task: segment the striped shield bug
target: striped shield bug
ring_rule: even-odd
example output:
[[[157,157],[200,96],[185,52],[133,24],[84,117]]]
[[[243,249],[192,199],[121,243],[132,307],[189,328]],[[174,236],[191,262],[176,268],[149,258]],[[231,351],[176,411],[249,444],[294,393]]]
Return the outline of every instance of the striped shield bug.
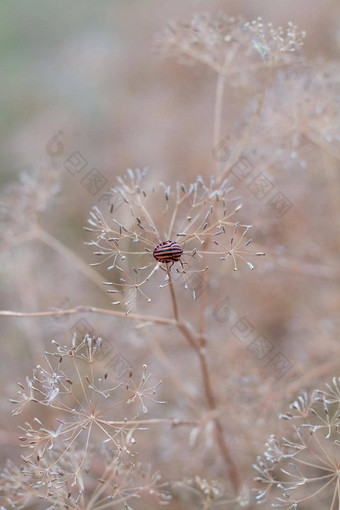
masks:
[[[182,248],[180,247],[178,243],[168,240],[160,244],[154,249],[153,254],[154,258],[159,262],[164,263],[168,263],[172,262],[173,263],[179,261],[183,252]]]

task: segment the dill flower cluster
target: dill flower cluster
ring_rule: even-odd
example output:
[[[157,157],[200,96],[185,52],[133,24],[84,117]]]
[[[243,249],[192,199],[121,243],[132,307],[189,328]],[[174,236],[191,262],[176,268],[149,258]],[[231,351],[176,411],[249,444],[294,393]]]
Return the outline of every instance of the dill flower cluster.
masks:
[[[220,14],[214,16],[207,14],[196,14],[189,23],[169,23],[168,27],[158,36],[157,46],[161,52],[167,55],[179,58],[181,62],[188,63],[200,62],[207,65],[221,75],[229,76],[243,72],[248,73],[257,69],[262,62],[275,60],[275,63],[290,61],[292,52],[297,52],[303,44],[306,33],[298,30],[296,25],[289,22],[286,28],[280,27],[274,27],[271,23],[265,24],[261,17],[251,21],[247,21],[241,17],[230,17]],[[250,61],[256,64],[260,56],[260,61],[254,66],[249,66]]]
[[[257,490],[257,499],[259,503],[270,501],[273,507],[291,510],[297,508],[306,509],[311,504],[317,504],[317,508],[331,510],[340,506],[340,437],[339,433],[340,419],[340,378],[334,377],[331,384],[327,384],[325,390],[315,390],[310,393],[304,392],[291,404],[288,412],[279,417],[292,423],[286,436],[280,439],[273,435],[269,439],[266,444],[266,449],[263,456],[258,458],[255,467],[258,474],[256,481],[264,487]]]
[[[156,499],[166,500],[166,494],[157,490],[160,483],[159,475],[151,473],[150,468],[144,469],[136,459],[136,436],[139,430],[147,430],[143,420],[137,420],[138,414],[147,412],[146,401],[155,401],[156,386],[151,386],[145,365],[139,383],[135,383],[131,372],[128,383],[110,385],[110,374],[103,370],[103,363],[97,358],[100,354],[101,340],[87,336],[80,342],[74,337],[72,346],[62,346],[53,341],[55,351],[46,352],[44,366],[38,364],[33,373],[33,378],[26,378],[26,385],[19,384],[18,398],[10,400],[15,406],[14,415],[22,413],[28,405],[40,408],[40,417],[35,417],[32,423],[25,422],[21,427],[22,434],[19,439],[24,450],[21,467],[9,462],[1,475],[0,489],[9,508],[24,508],[26,504],[42,501],[48,502],[51,508],[101,510],[125,503],[130,499],[149,493]]]
[[[0,237],[1,249],[8,248],[27,239],[34,235],[41,214],[45,212],[50,205],[51,201],[60,190],[60,171],[43,168],[35,171],[21,173],[19,182],[8,185],[4,190],[0,199],[0,220],[3,227]]]
[[[112,274],[112,280],[104,283],[109,288],[108,292],[118,296],[112,303],[118,305],[124,304],[129,311],[137,294],[144,297],[150,303],[151,297],[144,291],[144,287],[160,270],[164,272],[165,278],[159,286],[166,287],[170,279],[170,272],[174,273],[175,278],[181,277],[186,281],[189,273],[209,270],[209,260],[230,261],[235,272],[239,261],[244,262],[250,269],[254,269],[253,264],[246,259],[250,255],[263,255],[263,252],[250,252],[247,248],[253,240],[246,237],[251,227],[237,222],[237,214],[241,208],[240,197],[232,195],[233,189],[226,180],[219,184],[213,178],[206,184],[200,176],[195,182],[188,185],[178,182],[172,187],[163,183],[149,188],[145,182],[146,172],[129,170],[124,179],[119,178],[119,185],[109,192],[106,210],[100,209],[96,206],[92,209],[86,230],[95,234],[96,238],[86,244],[94,247],[94,254],[101,260],[91,265],[104,263]],[[158,260],[153,255],[153,251],[158,245],[167,240],[175,242],[183,250],[179,262],[168,264]]]
[[[263,107],[260,128],[253,136],[253,147],[260,146],[262,151],[266,151],[266,156],[273,155],[273,149],[276,145],[276,160],[285,166],[297,160],[302,168],[307,166],[304,157],[309,147],[313,146],[330,153],[336,153],[336,144],[340,142],[339,115],[339,103],[336,99],[339,82],[339,69],[334,65],[327,65],[319,61],[318,65],[306,63],[302,66],[290,67],[281,70],[273,79],[272,87],[268,90],[266,103]]]

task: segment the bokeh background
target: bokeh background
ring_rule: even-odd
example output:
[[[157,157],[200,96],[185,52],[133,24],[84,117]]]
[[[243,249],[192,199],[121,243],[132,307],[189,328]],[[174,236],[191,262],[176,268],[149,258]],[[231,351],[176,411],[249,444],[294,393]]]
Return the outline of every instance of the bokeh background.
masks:
[[[212,148],[213,114],[216,76],[202,65],[182,66],[174,59],[163,58],[155,50],[155,36],[170,21],[188,21],[195,12],[222,12],[251,19],[260,16],[278,26],[292,20],[307,33],[304,49],[307,59],[326,62],[338,59],[340,50],[340,4],[335,0],[258,0],[190,1],[122,0],[97,2],[75,0],[11,2],[3,0],[0,6],[0,134],[0,187],[4,188],[18,179],[21,172],[49,168],[61,171],[60,191],[41,217],[43,228],[59,243],[20,240],[13,246],[1,246],[1,309],[31,312],[79,305],[110,306],[107,295],[86,276],[86,265],[93,260],[83,229],[91,207],[99,203],[102,195],[127,168],[149,168],[149,183],[161,181],[173,182],[178,178],[190,180],[198,174],[209,176],[214,163]],[[290,161],[288,165],[277,164],[272,172],[275,184],[292,202],[292,209],[281,219],[274,217],[265,205],[251,194],[245,184],[234,179],[233,184],[244,199],[243,218],[254,225],[254,237],[268,256],[258,261],[258,271],[221,279],[221,293],[211,304],[211,315],[224,297],[237,316],[244,317],[284,353],[292,365],[287,381],[278,381],[240,344],[235,352],[212,345],[212,355],[220,356],[218,366],[228,380],[231,358],[238,367],[238,375],[231,383],[230,391],[242,394],[238,412],[246,414],[251,394],[241,392],[242,377],[249,377],[260,404],[271,388],[274,395],[271,405],[261,407],[262,423],[269,420],[279,429],[276,418],[279,405],[302,386],[310,387],[339,374],[339,175],[339,147],[334,144],[330,156],[315,148],[306,151],[304,165]],[[17,455],[17,421],[11,417],[8,400],[16,391],[16,382],[25,378],[53,338],[66,342],[79,316],[62,318],[0,318],[0,373],[0,460]],[[113,339],[117,349],[135,366],[147,361],[155,375],[163,378],[163,398],[169,401],[171,416],[186,400],[181,393],[182,379],[176,390],[172,380],[185,376],[170,372],[178,360],[185,359],[188,392],[195,396],[198,390],[188,376],[196,374],[189,355],[178,348],[179,340],[170,338],[171,345],[163,344],[164,351],[157,352],[157,345],[147,331],[133,331],[128,324],[93,315],[84,317],[95,331]],[[233,127],[245,121],[242,91],[235,90],[225,95],[224,133],[234,139],[238,132]],[[80,174],[74,175],[66,168],[73,152],[87,162],[87,170],[96,169],[104,183],[100,191],[87,188]],[[164,453],[158,453],[158,462],[166,464],[169,446],[159,431]],[[216,329],[222,336],[229,325],[221,320]],[[54,136],[58,137],[60,153],[51,154],[57,145],[51,145]],[[252,453],[242,451],[240,455],[252,462]],[[260,432],[257,445],[261,449],[265,439]],[[159,363],[165,351],[169,354],[164,366]],[[172,477],[179,467],[173,464],[168,473]],[[229,391],[222,383],[218,392]]]

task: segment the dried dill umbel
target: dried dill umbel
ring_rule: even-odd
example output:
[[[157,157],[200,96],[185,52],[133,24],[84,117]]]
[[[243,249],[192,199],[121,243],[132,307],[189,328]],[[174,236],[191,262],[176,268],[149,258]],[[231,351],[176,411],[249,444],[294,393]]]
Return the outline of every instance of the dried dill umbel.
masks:
[[[156,49],[167,56],[177,57],[181,63],[203,63],[222,76],[234,77],[230,83],[235,86],[241,83],[245,86],[246,82],[242,80],[242,76],[247,76],[265,67],[268,62],[273,61],[277,64],[285,64],[291,63],[303,44],[306,35],[304,31],[300,31],[294,23],[289,22],[286,27],[274,27],[272,23],[265,23],[260,16],[254,20],[249,21],[240,16],[228,16],[221,13],[216,15],[200,13],[195,15],[186,23],[169,23],[166,29],[158,35],[156,42]]]
[[[253,134],[252,141],[254,146],[261,147],[264,161],[271,159],[286,168],[293,165],[297,162],[303,168],[308,167],[305,159],[312,146],[331,150],[331,144],[336,145],[340,141],[339,116],[339,102],[333,100],[336,96],[339,82],[339,69],[337,65],[326,63],[321,60],[317,63],[305,63],[297,67],[282,69],[273,79],[273,85],[267,93],[267,97],[257,132]]]
[[[61,457],[63,447],[62,443],[56,444],[54,450],[49,450],[40,461],[40,468],[35,464],[23,463],[20,467],[8,460],[1,476],[1,489],[6,495],[5,499],[10,508],[25,508],[33,504],[40,508],[76,510],[101,510],[113,508],[132,508],[133,502],[149,495],[151,499],[161,505],[166,504],[170,498],[166,486],[158,472],[152,471],[149,465],[143,465],[139,462],[133,463],[124,463],[110,447],[98,445],[97,448],[89,447],[86,460],[78,477],[81,477],[82,489],[76,484],[74,474],[77,464],[81,458],[81,452],[74,445]],[[49,479],[43,472],[44,467],[49,469]]]
[[[19,384],[18,398],[10,400],[16,406],[13,414],[18,415],[29,405],[41,410],[31,423],[25,422],[21,427],[20,443],[23,448],[22,465],[18,466],[9,461],[1,476],[0,489],[4,499],[11,508],[23,508],[27,504],[44,500],[51,503],[49,508],[55,508],[103,510],[127,502],[131,499],[150,492],[153,498],[167,499],[158,475],[141,468],[136,449],[137,438],[142,430],[147,431],[148,421],[138,419],[138,415],[147,413],[147,401],[159,402],[155,396],[158,386],[150,384],[150,377],[144,365],[140,381],[135,381],[132,372],[127,382],[112,385],[111,378],[98,359],[101,347],[101,340],[87,336],[80,343],[75,336],[70,347],[53,342],[55,350],[45,354],[44,364],[36,366],[32,378],[27,378],[26,385]]]
[[[40,216],[49,208],[54,198],[60,190],[61,171],[43,167],[34,171],[21,173],[19,182],[8,185],[4,190],[0,197],[0,220],[3,227],[0,236],[1,249],[9,248],[30,239],[34,238],[39,227]]]
[[[254,252],[248,248],[252,241],[248,236],[251,225],[241,224],[238,220],[238,213],[241,209],[240,196],[236,196],[227,179],[220,183],[211,178],[207,184],[200,176],[195,182],[188,185],[178,182],[172,187],[163,183],[152,187],[146,184],[146,171],[129,171],[124,179],[119,178],[119,185],[111,189],[106,208],[96,206],[92,209],[86,230],[95,234],[96,238],[86,244],[94,247],[94,255],[100,260],[91,265],[105,264],[113,279],[104,283],[116,298],[112,304],[119,305],[124,304],[130,311],[137,295],[144,297],[149,303],[152,298],[144,291],[144,287],[158,272],[165,273],[161,287],[168,287],[171,272],[174,279],[182,278],[187,283],[189,274],[208,271],[211,261],[216,260],[224,264],[230,262],[232,269],[236,271],[239,263],[243,263],[251,269],[255,268],[247,257],[263,255],[263,252]],[[165,262],[155,256],[154,250],[164,242],[175,243],[182,252],[179,258]]]
[[[155,50],[166,57],[176,58],[180,63],[189,65],[202,64],[214,71],[222,82],[227,78],[229,87],[241,87],[248,90],[262,80],[264,70],[274,67],[283,67],[295,64],[299,59],[306,34],[290,21],[286,27],[276,27],[271,23],[265,23],[261,17],[249,21],[240,16],[231,16],[221,13],[215,15],[203,13],[197,13],[187,22],[171,22],[157,37],[155,44]]]
[[[285,436],[281,438],[273,435],[267,440],[264,456],[258,457],[255,466],[257,473],[256,481],[260,484],[256,492],[258,503],[271,502],[273,507],[291,510],[298,508],[306,508],[310,505],[327,510],[333,510],[340,507],[340,379],[334,377],[331,383],[326,385],[326,390],[314,390],[310,392],[303,391],[290,406],[288,411],[280,416],[290,427],[285,429]]]

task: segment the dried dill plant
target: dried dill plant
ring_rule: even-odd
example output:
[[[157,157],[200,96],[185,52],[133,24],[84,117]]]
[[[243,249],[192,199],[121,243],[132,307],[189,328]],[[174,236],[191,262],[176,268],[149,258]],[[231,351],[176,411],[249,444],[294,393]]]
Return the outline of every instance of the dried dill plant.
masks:
[[[8,249],[14,245],[18,244],[36,237],[39,229],[39,221],[42,214],[47,210],[55,196],[60,190],[60,171],[44,168],[31,172],[25,172],[21,173],[19,182],[10,185],[5,188],[0,199],[0,218],[3,228],[0,238],[1,249]]]
[[[44,167],[38,170],[22,172],[19,177],[19,181],[6,186],[0,196],[0,221],[2,228],[0,235],[0,251],[13,249],[24,243],[39,241],[64,258],[86,277],[101,288],[101,280],[98,274],[91,270],[87,263],[67,246],[46,230],[42,221],[44,214],[49,209],[57,202],[57,196],[61,188],[62,172],[48,167]]]
[[[263,61],[275,59],[277,63],[281,60],[285,63],[290,62],[289,56],[292,52],[296,52],[302,45],[305,37],[305,32],[299,31],[293,23],[289,22],[286,28],[279,27],[275,28],[271,23],[265,24],[261,17],[249,22],[241,17],[231,17],[221,14],[214,16],[207,14],[196,14],[189,23],[169,23],[167,29],[158,36],[157,48],[168,55],[179,57],[181,62],[192,63],[196,61],[204,63],[221,75],[228,76],[259,69],[259,63],[254,62],[254,54],[258,53]]]
[[[90,242],[95,248],[95,253],[107,266],[115,278],[104,283],[110,287],[109,292],[117,295],[112,304],[125,307],[130,314],[134,299],[139,293],[150,303],[150,294],[145,290],[151,278],[163,269],[166,274],[161,285],[170,289],[174,325],[183,335],[199,359],[200,371],[208,408],[217,415],[212,421],[214,438],[227,469],[228,479],[237,498],[229,502],[241,505],[240,495],[243,490],[242,477],[225,435],[224,426],[218,416],[218,403],[212,383],[207,356],[209,333],[205,318],[207,304],[204,293],[200,300],[200,323],[197,328],[191,318],[185,317],[176,296],[174,282],[176,276],[187,278],[189,271],[199,271],[206,282],[209,266],[211,260],[232,260],[232,269],[237,269],[237,259],[245,261],[252,270],[255,266],[246,259],[250,240],[246,239],[250,226],[237,222],[238,205],[233,203],[232,190],[227,180],[233,164],[239,157],[260,114],[266,94],[276,66],[292,63],[303,43],[304,33],[299,32],[291,22],[286,30],[263,24],[261,18],[252,22],[223,16],[212,17],[198,14],[189,24],[173,24],[158,38],[158,47],[169,54],[206,64],[217,73],[217,81],[214,118],[214,146],[220,141],[221,135],[223,96],[226,76],[235,76],[234,85],[242,82],[239,77],[250,72],[255,73],[267,68],[266,79],[258,105],[227,164],[222,166],[219,161],[215,167],[216,175],[206,184],[200,176],[194,183],[161,184],[148,191],[143,182],[145,176],[143,172],[128,172],[127,178],[119,180],[119,186],[111,190],[112,200],[105,211],[93,208],[87,230],[96,233],[96,238]],[[184,252],[178,264],[163,264],[152,259],[152,252],[158,244],[167,240],[176,241]],[[253,255],[264,255],[255,251]],[[247,499],[242,504],[247,505]]]
[[[286,435],[281,440],[272,435],[266,444],[266,449],[263,457],[258,457],[255,468],[258,473],[256,481],[265,487],[257,491],[257,499],[259,503],[271,501],[272,507],[290,510],[297,508],[308,509],[312,503],[321,509],[333,510],[340,507],[340,387],[340,379],[334,377],[331,384],[326,384],[326,390],[315,390],[309,393],[303,392],[290,406],[289,411],[280,417],[289,421],[291,426]]]
[[[201,300],[202,319],[198,330],[190,317],[184,317],[175,290],[175,279],[182,277],[189,289],[188,275],[192,272],[199,272],[205,276],[209,271],[209,258],[213,261],[214,257],[223,264],[228,259],[232,261],[231,270],[237,270],[237,260],[243,261],[250,269],[254,269],[253,264],[246,259],[247,255],[264,255],[264,252],[250,252],[248,247],[253,240],[245,238],[251,226],[240,224],[235,217],[241,208],[238,197],[228,198],[234,189],[228,185],[228,179],[211,179],[207,185],[200,176],[193,184],[178,183],[173,187],[162,183],[148,191],[144,184],[145,172],[129,170],[125,179],[119,179],[119,186],[111,190],[109,196],[112,200],[104,214],[97,206],[91,213],[87,229],[96,234],[96,239],[88,244],[95,246],[95,254],[102,260],[117,279],[104,283],[116,297],[112,304],[126,307],[126,315],[132,311],[135,296],[139,293],[150,303],[151,299],[144,288],[158,271],[164,271],[165,277],[159,286],[168,288],[173,316],[173,324],[184,337],[188,344],[198,357],[201,376],[208,408],[212,411],[217,411],[217,402],[212,385],[206,350],[208,338],[203,320],[205,300]],[[226,467],[233,491],[238,494],[241,487],[241,477],[224,435],[223,425],[217,415],[211,422],[215,440]],[[182,251],[181,259],[176,263],[163,263],[153,258],[153,250],[166,239],[177,242]],[[157,210],[156,216],[150,212]]]
[[[266,103],[264,104],[258,130],[252,135],[252,145],[260,147],[264,157],[271,158],[271,166],[276,162],[285,167],[292,166],[296,161],[304,169],[307,165],[305,159],[306,145],[318,147],[327,153],[336,154],[334,145],[340,142],[339,115],[339,103],[336,99],[340,81],[338,65],[329,64],[319,61],[282,69],[273,79],[272,87],[268,90]]]
[[[48,508],[58,508],[96,510],[110,508],[127,503],[131,499],[151,495],[151,499],[167,502],[167,496],[161,487],[159,475],[141,466],[135,447],[138,431],[147,429],[148,421],[138,419],[138,414],[147,412],[147,400],[157,402],[155,395],[158,385],[152,386],[144,365],[139,383],[135,382],[131,373],[128,382],[112,385],[110,374],[103,370],[102,363],[97,359],[100,354],[101,340],[87,336],[79,343],[74,336],[72,346],[62,346],[54,342],[55,351],[45,353],[45,363],[36,367],[31,378],[26,378],[26,385],[19,384],[20,388],[17,399],[10,400],[16,406],[13,415],[21,414],[28,405],[40,408],[39,417],[35,417],[32,423],[25,422],[21,427],[22,434],[20,440],[24,450],[21,467],[9,462],[2,474],[0,488],[9,508],[23,508],[27,505],[46,501]]]
[[[197,387],[197,403],[210,418],[197,428],[210,436],[209,448],[215,456],[214,445],[225,465],[227,476],[221,469],[217,476],[224,482],[209,480],[209,465],[206,476],[191,476],[174,485],[174,493],[179,492],[189,508],[251,507],[248,473],[239,457],[238,447],[254,449],[248,421],[254,424],[258,411],[254,402],[261,379],[248,382],[251,390],[247,406],[252,405],[251,412],[230,414],[231,404],[238,412],[240,387],[238,378],[226,388],[221,376],[217,382],[211,367],[224,362],[213,358],[209,343],[216,333],[216,324],[209,328],[205,290],[199,300],[195,313],[188,317],[186,302],[182,307],[173,288],[178,277],[190,288],[188,278],[192,272],[200,273],[204,282],[209,274],[225,277],[228,260],[231,272],[244,262],[252,269],[248,256],[264,254],[249,251],[248,226],[238,220],[240,204],[227,180],[234,163],[250,142],[260,146],[258,151],[272,149],[272,140],[278,139],[280,148],[292,148],[294,154],[299,149],[302,135],[314,138],[321,121],[317,117],[321,112],[325,125],[318,131],[326,141],[330,141],[329,119],[334,119],[330,103],[325,97],[327,89],[322,74],[314,81],[313,70],[307,71],[300,52],[305,34],[290,22],[286,29],[273,27],[259,19],[249,22],[241,18],[221,16],[195,15],[189,24],[173,24],[158,38],[162,51],[185,61],[203,63],[216,72],[216,89],[213,144],[220,142],[225,87],[241,87],[252,94],[244,114],[243,130],[226,164],[218,162],[209,172],[212,179],[198,177],[193,183],[162,183],[154,187],[148,184],[148,176],[142,171],[130,171],[108,195],[106,209],[93,208],[87,229],[96,237],[88,243],[94,247],[96,257],[105,264],[112,277],[106,284],[115,296],[114,303],[135,319],[157,324],[156,318],[130,313],[138,296],[152,300],[155,282],[170,290],[172,318],[157,318],[182,334],[197,356],[201,381],[191,384]],[[36,489],[43,498],[47,493],[52,505],[74,508],[110,508],[114,502],[122,504],[134,494],[140,494],[135,481],[140,474],[131,458],[134,454],[133,434],[147,424],[132,418],[116,421],[99,416],[99,425],[86,407],[79,407],[76,421],[65,419],[58,424],[69,438],[69,447],[65,447],[63,434],[37,422],[26,426],[22,444],[28,444],[32,454],[25,457],[25,470],[21,471],[10,463],[4,474],[5,491],[13,498],[19,493],[21,500]],[[336,402],[328,402],[329,396],[316,394],[309,405],[305,396],[294,404],[293,409],[302,411],[304,424],[294,431],[298,440],[270,440],[265,458],[258,461],[262,482],[269,487],[286,487],[280,505],[294,508],[293,488],[301,489],[325,482],[326,489],[336,482],[331,469],[325,475],[304,477],[290,465],[284,475],[293,479],[293,483],[277,482],[273,470],[281,463],[291,460],[313,469],[330,468],[328,446],[332,435],[319,438],[323,432],[333,430]],[[74,360],[59,345],[54,370],[37,368],[36,379],[28,381],[28,392],[22,392],[18,408],[32,400],[56,412],[73,413],[72,404],[56,409],[58,399],[72,397],[72,391],[62,373],[65,359]],[[152,253],[157,244],[168,239],[176,240],[184,251],[180,261],[171,266],[155,260]],[[102,475],[95,470],[98,452],[95,448],[98,435],[106,436],[113,452]],[[326,461],[311,466],[309,443],[322,443]],[[88,375],[90,382],[80,376],[93,398],[106,397],[106,391]],[[118,400],[124,406],[140,399],[144,391],[134,387],[128,401]],[[99,481],[106,489],[87,493],[85,479],[90,481],[89,486]],[[317,490],[300,499],[301,504],[324,494]],[[157,491],[154,477],[150,475],[145,491]],[[310,460],[297,462],[300,452]],[[316,415],[325,426],[316,428]],[[323,100],[316,104],[314,100],[320,92]],[[297,91],[290,91],[292,82],[297,83]],[[267,494],[266,489],[257,500],[261,502]],[[167,329],[162,338],[172,338]],[[64,358],[59,368],[57,359],[60,355]],[[304,101],[299,104],[299,94],[304,95]],[[49,487],[40,485],[42,477]],[[336,491],[331,507],[337,503]],[[75,448],[80,441],[83,449]]]
[[[220,184],[213,179],[206,185],[200,176],[196,182],[188,185],[177,182],[174,187],[162,183],[149,189],[145,180],[146,172],[129,170],[125,179],[119,178],[119,185],[108,192],[108,197],[113,203],[102,212],[97,206],[93,208],[88,221],[89,225],[85,230],[96,233],[96,238],[87,244],[95,248],[94,254],[102,261],[91,265],[105,264],[108,270],[113,272],[115,280],[104,284],[113,288],[107,291],[117,296],[112,304],[119,305],[124,304],[131,311],[134,299],[138,293],[150,303],[151,299],[142,289],[156,272],[162,269],[165,273],[165,280],[160,287],[168,287],[171,271],[175,278],[183,277],[189,289],[187,274],[194,272],[202,272],[209,269],[209,259],[230,260],[233,265],[233,269],[237,271],[237,260],[245,262],[250,269],[254,269],[253,264],[244,258],[250,255],[263,255],[263,252],[250,252],[248,247],[252,240],[246,238],[252,225],[244,225],[237,221],[237,213],[241,208],[240,197],[232,197],[233,187],[229,186],[227,178]],[[180,260],[173,269],[171,264],[163,264],[153,258],[153,249],[166,240],[174,241],[184,250]],[[207,266],[202,267],[202,258],[207,261]],[[151,211],[158,210],[157,215],[152,215]]]

